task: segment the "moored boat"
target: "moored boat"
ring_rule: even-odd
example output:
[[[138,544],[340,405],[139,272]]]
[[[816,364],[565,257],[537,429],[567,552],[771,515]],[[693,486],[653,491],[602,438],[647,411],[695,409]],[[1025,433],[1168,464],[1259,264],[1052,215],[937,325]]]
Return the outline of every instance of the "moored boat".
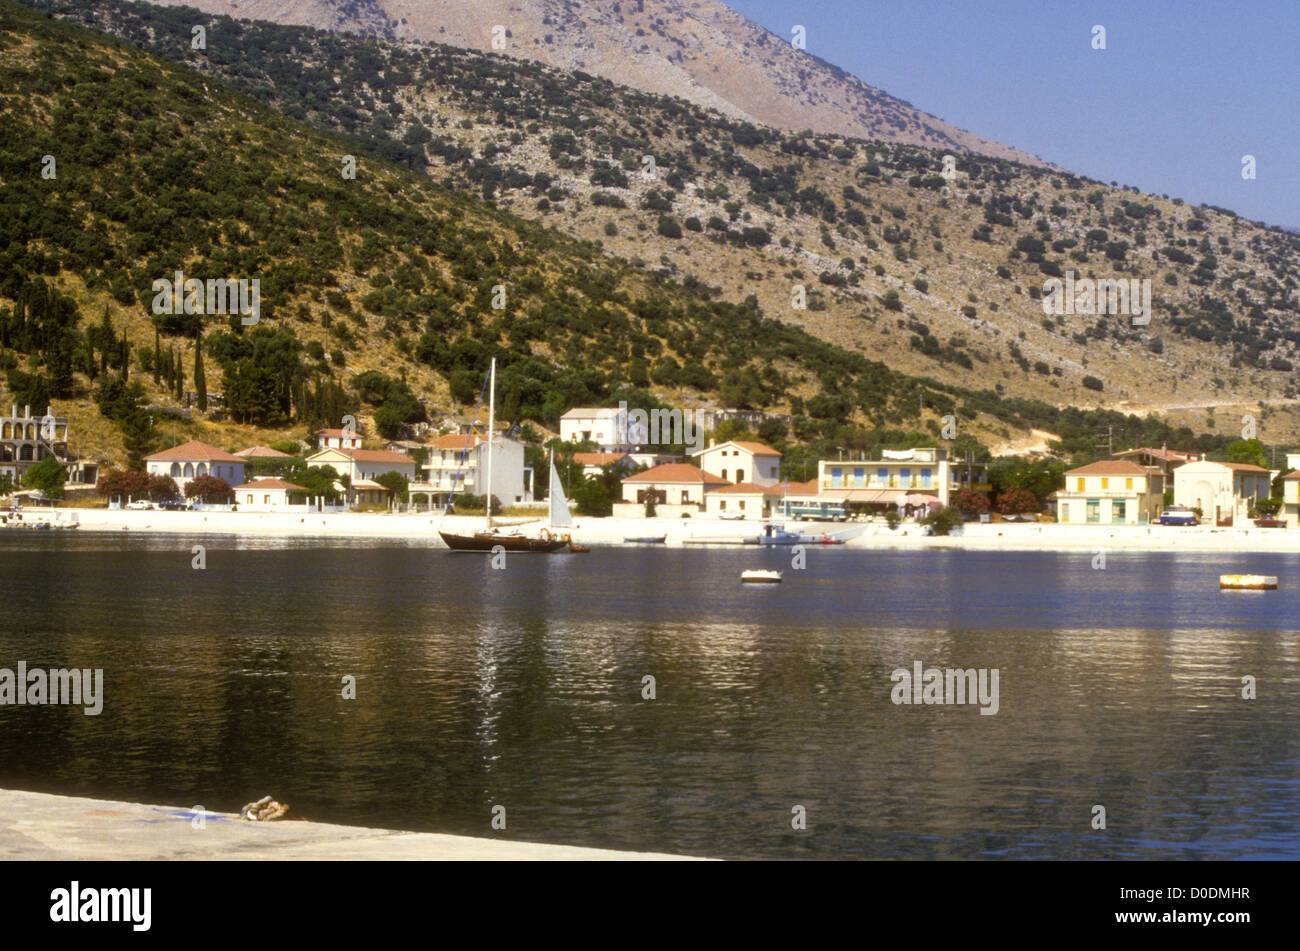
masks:
[[[569,546],[570,542],[567,536],[553,537],[548,531],[544,530],[537,538],[519,533],[504,533],[497,531],[484,531],[467,535],[440,531],[439,535],[452,551],[492,552],[499,548],[507,552],[539,552],[546,553],[558,551]]]
[[[773,570],[754,569],[742,572],[741,579],[742,583],[780,583],[782,580],[782,572]]]
[[[545,528],[535,537],[518,532],[504,533],[492,528],[492,472],[493,444],[495,440],[495,357],[491,362],[489,374],[489,417],[486,462],[485,491],[486,514],[484,531],[468,534],[438,531],[446,546],[454,551],[491,553],[497,551],[525,553],[533,552],[550,553],[569,547],[572,541],[568,535],[558,535]],[[557,500],[555,496],[558,479],[552,464],[551,475],[552,501],[549,522],[553,525],[569,526],[571,522],[562,490]],[[557,506],[562,506],[564,516],[556,517]]]

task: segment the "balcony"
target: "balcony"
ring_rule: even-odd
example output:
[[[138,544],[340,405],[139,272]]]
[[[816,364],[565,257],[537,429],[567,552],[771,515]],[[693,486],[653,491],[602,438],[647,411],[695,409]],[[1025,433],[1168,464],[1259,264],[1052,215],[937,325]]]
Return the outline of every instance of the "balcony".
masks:
[[[865,480],[861,483],[851,480],[842,480],[837,484],[835,480],[828,478],[822,480],[822,487],[828,489],[855,490],[876,490],[897,489],[927,491],[937,491],[939,487],[935,480],[931,479],[928,483],[916,476],[908,480],[897,478],[891,479],[886,483],[875,479]],[[955,483],[954,488],[958,487]]]

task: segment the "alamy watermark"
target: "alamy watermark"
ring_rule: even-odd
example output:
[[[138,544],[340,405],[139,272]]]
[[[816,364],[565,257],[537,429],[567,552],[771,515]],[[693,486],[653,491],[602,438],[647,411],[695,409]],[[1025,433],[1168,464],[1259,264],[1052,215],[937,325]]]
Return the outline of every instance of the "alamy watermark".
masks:
[[[1067,273],[1065,279],[1051,278],[1044,282],[1042,304],[1044,315],[1128,315],[1133,317],[1132,326],[1149,325],[1152,312],[1150,279],[1130,279],[1126,280],[1085,278],[1076,281],[1072,271]]]
[[[209,279],[205,281],[185,277],[179,269],[172,280],[161,278],[151,282],[155,295],[152,302],[152,312],[156,315],[203,314],[241,314],[241,324],[245,326],[257,324],[260,318],[260,279]]]
[[[625,445],[683,445],[693,452],[704,450],[704,430],[696,411],[654,409],[649,411],[641,409],[629,409],[625,401],[619,403],[619,414],[620,434]]]
[[[0,705],[83,705],[85,716],[99,715],[103,708],[103,669],[49,669],[33,668],[29,670],[25,661],[17,663],[17,671],[7,668],[0,668]]]
[[[57,923],[95,922],[100,923],[130,923],[134,932],[150,931],[152,889],[148,887],[98,888],[82,887],[79,881],[73,880],[68,888],[57,888],[51,891],[50,920]]]
[[[895,685],[891,691],[891,700],[896,705],[909,704],[948,704],[979,704],[981,716],[997,714],[999,707],[999,684],[1000,668],[956,669],[924,668],[921,661],[915,661],[912,670],[897,668],[891,673],[891,680]]]

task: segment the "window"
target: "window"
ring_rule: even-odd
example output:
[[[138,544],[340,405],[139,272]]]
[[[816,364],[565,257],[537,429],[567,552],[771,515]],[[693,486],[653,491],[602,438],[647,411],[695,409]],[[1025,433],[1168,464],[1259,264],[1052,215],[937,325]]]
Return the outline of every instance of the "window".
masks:
[[[735,480],[736,484],[739,484],[745,481],[744,476],[744,471],[741,469],[736,469]]]
[[[724,469],[720,470],[720,476],[725,482],[728,478],[727,471],[724,467]]]
[[[744,500],[740,500],[738,504],[739,509],[743,511],[746,507],[746,504]]]
[[[1087,523],[1096,523],[1100,522],[1100,501],[1095,499],[1087,500],[1086,519]]]
[[[1065,522],[1069,522],[1069,507],[1068,503],[1061,503],[1060,508],[1060,521]]]
[[[926,488],[931,488],[932,470],[927,468],[921,470],[921,487]]]
[[[1101,477],[1101,489],[1105,490],[1109,487],[1108,485],[1109,481],[1107,477]]]
[[[246,504],[253,504],[254,497],[251,493],[246,496]]]
[[[854,488],[862,488],[865,484],[865,473],[863,468],[854,468]]]
[[[887,484],[889,477],[888,470],[882,467],[877,469],[877,483],[883,486]]]
[[[270,498],[269,494],[264,494],[264,500],[263,505],[270,505]]]
[[[1125,486],[1126,490],[1132,490],[1134,486],[1133,484],[1133,480],[1131,477],[1125,479]]]
[[[725,511],[727,506],[726,500],[720,500],[719,504],[719,508],[721,511]]]
[[[1085,491],[1085,479],[1081,477],[1077,479],[1077,486],[1076,491],[1081,493]]]
[[[1114,500],[1111,505],[1112,519],[1112,523],[1122,523],[1126,521],[1126,502],[1122,500]]]
[[[831,468],[831,483],[833,487],[843,487],[843,470],[839,468]]]

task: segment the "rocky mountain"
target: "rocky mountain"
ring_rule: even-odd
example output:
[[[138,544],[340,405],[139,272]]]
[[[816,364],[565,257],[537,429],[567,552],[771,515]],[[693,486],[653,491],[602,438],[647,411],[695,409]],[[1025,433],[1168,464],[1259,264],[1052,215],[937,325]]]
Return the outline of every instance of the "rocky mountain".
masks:
[[[775,35],[715,0],[236,0],[162,0],[166,4],[195,7],[207,13],[320,28],[388,39],[438,43],[533,60],[567,71],[578,70],[647,92],[681,98],[734,117],[794,132],[803,130],[977,154],[1035,165],[1045,164],[1041,159],[954,126],[868,84],[814,55],[817,37],[804,38],[805,49],[795,47],[794,21],[789,36]]]

